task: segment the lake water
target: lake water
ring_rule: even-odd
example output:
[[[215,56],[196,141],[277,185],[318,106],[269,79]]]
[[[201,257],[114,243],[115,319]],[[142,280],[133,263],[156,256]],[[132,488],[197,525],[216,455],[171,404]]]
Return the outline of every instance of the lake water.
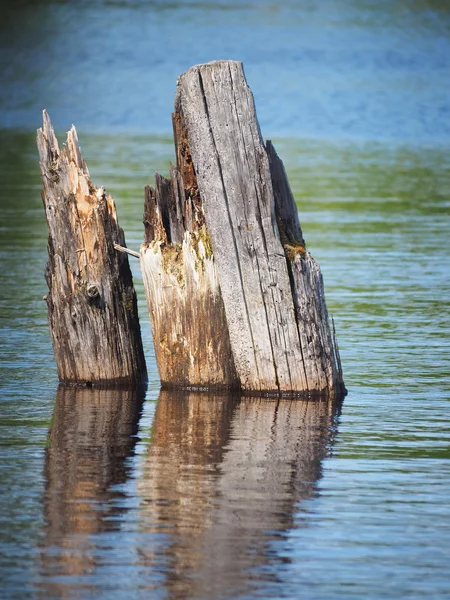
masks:
[[[144,599],[306,598],[310,600],[450,598],[450,225],[450,8],[445,0],[284,2],[254,1],[189,2],[147,1],[39,2],[19,0],[5,9],[0,24],[0,319],[1,366],[0,423],[0,579],[3,598]],[[138,249],[142,236],[143,189],[157,170],[166,174],[173,154],[170,117],[177,76],[193,64],[220,58],[242,59],[254,95],[263,135],[272,139],[285,164],[298,206],[306,242],[323,271],[329,312],[334,316],[348,394],[341,408],[324,402],[282,401],[160,393],[145,299],[137,261],[132,262],[149,373],[148,389],[135,392],[58,389],[45,306],[46,229],[34,136],[45,107],[61,135],[75,123],[93,181],[114,195],[129,248]]]

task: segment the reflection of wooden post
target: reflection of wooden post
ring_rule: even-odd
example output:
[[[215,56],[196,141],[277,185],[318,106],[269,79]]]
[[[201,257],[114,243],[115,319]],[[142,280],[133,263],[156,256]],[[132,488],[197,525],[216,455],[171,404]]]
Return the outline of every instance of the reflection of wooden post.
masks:
[[[261,137],[251,92],[247,85],[241,63],[232,61],[220,61],[191,68],[179,79],[173,115],[177,164],[168,180],[157,175],[155,189],[147,188],[145,214],[146,238],[141,250],[141,263],[148,300],[158,366],[163,386],[232,386],[251,392],[270,392],[280,395],[318,393],[339,396],[345,392],[337,347],[330,330],[320,270],[305,247],[295,204],[282,163],[269,141],[265,147]]]
[[[60,150],[48,115],[44,110],[44,128],[39,130],[37,139],[44,190],[42,195],[49,229],[48,248],[49,257],[46,274],[49,292],[46,296],[51,334],[60,381],[67,383],[84,383],[90,385],[120,384],[137,385],[146,380],[146,370],[137,311],[137,302],[127,255],[114,250],[114,243],[124,245],[124,234],[118,223],[114,200],[101,188],[97,189],[90,181],[87,167],[81,155],[74,126],[68,133],[67,148]]]
[[[226,598],[251,597],[256,573],[275,573],[279,566],[271,543],[298,525],[295,519],[302,502],[317,495],[317,482],[322,474],[322,462],[332,446],[339,404],[329,399],[309,400],[242,397],[161,391],[152,427],[152,434],[138,487],[142,498],[139,529],[147,532],[152,544],[145,543],[139,548],[140,568],[146,567],[154,573],[167,573],[164,583],[167,597],[200,598]]]
[[[135,389],[91,389],[60,386],[57,393],[46,453],[45,471],[46,489],[44,504],[44,517],[47,527],[41,551],[42,570],[45,574],[44,583],[48,597],[64,598],[68,591],[73,591],[73,581],[67,582],[66,577],[85,577],[92,572],[98,560],[95,534],[119,528],[119,517],[126,509],[121,502],[123,495],[120,485],[126,482],[129,474],[127,459],[133,454],[140,413],[146,392],[142,387]],[[63,549],[55,553],[55,547]]]

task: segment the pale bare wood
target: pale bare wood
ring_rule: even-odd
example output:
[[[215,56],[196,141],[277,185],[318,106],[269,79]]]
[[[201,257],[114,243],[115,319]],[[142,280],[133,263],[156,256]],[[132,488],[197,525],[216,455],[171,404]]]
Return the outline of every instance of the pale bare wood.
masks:
[[[90,181],[88,169],[81,153],[75,128],[69,130],[66,148],[60,149],[48,115],[44,110],[43,117],[43,129],[38,129],[37,138],[43,186],[42,194],[48,226],[48,261],[46,275],[49,291],[46,297],[50,327],[59,378],[63,383],[95,385],[140,385],[147,377],[137,310],[136,297],[127,255],[115,251],[114,244],[125,246],[124,234],[118,223],[114,199],[102,187],[98,188]]]
[[[180,173],[173,167],[171,180],[165,180],[158,175],[156,189],[147,186],[144,221],[146,232],[145,242],[141,247],[141,267],[148,304],[156,357],[160,376],[163,387],[205,388],[238,388],[238,380],[235,372],[222,300],[208,235],[203,220],[186,190]],[[186,224],[192,229],[183,231]],[[163,214],[167,217],[163,223]]]
[[[114,247],[117,251],[125,253],[136,258],[140,258],[140,253],[134,251],[128,248],[121,246],[118,244],[114,243]]]

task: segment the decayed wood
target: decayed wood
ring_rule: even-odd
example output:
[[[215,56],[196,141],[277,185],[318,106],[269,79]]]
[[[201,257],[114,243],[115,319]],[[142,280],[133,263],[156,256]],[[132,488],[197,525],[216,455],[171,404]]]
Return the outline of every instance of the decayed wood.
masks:
[[[145,193],[145,210],[144,214],[145,240],[141,248],[141,266],[148,303],[158,369],[163,387],[224,388],[238,388],[239,384],[233,360],[223,304],[209,237],[204,220],[204,216],[183,123],[175,113],[173,122],[178,167],[171,166],[169,180],[156,173],[155,188],[147,186]]]
[[[43,185],[42,195],[48,226],[48,261],[46,275],[49,292],[46,297],[51,335],[60,381],[65,383],[95,385],[137,385],[146,380],[146,369],[137,310],[137,302],[127,255],[116,251],[113,244],[125,245],[124,234],[118,223],[114,200],[102,187],[98,188],[91,183],[87,167],[82,157],[75,128],[69,130],[66,148],[60,149],[48,115],[44,110],[44,127],[38,130],[37,141]]]
[[[145,242],[141,247],[141,266],[148,303],[158,369],[163,387],[230,388],[237,388],[239,384],[234,367],[223,304],[209,239],[200,209],[200,214],[184,187],[178,188],[181,183],[179,172],[173,168],[171,181],[157,176],[156,190],[147,186],[144,222],[146,226]],[[174,207],[173,198],[182,198],[175,210],[164,212],[162,207]],[[180,222],[186,222],[190,228],[183,232]]]
[[[177,169],[172,169],[170,182],[157,176],[156,190],[148,190],[145,216],[148,238],[140,256],[145,278],[160,371],[166,369],[164,361],[170,358],[171,373],[164,372],[163,383],[183,383],[176,375],[177,364],[183,365],[188,354],[194,374],[196,362],[202,360],[198,345],[193,344],[180,324],[199,297],[213,293],[219,310],[214,313],[208,305],[195,315],[208,326],[208,332],[201,329],[197,344],[207,345],[219,325],[221,339],[229,338],[232,384],[236,376],[241,389],[251,392],[267,392],[285,395],[308,393],[343,394],[344,388],[337,347],[330,332],[320,269],[306,249],[293,196],[281,161],[270,143],[265,146],[261,137],[252,94],[247,85],[241,62],[220,61],[193,67],[179,78],[175,102],[174,124]],[[205,287],[188,287],[176,266],[191,270],[192,278],[199,282],[198,270],[192,267],[195,257],[189,258],[185,243],[193,235],[207,241],[205,245],[209,272],[214,275]],[[159,334],[168,313],[178,316],[171,325],[172,338]],[[168,277],[170,269],[178,271],[178,283]],[[163,265],[162,255],[168,257],[171,251],[170,268]],[[220,382],[225,382],[228,375],[221,364]],[[183,382],[197,384],[190,374]],[[167,285],[173,286],[170,294],[163,291]],[[169,302],[164,309],[159,308],[163,302]],[[182,251],[175,250],[181,242]]]
[[[247,390],[307,390],[308,386],[304,372],[298,365],[301,354],[287,268],[282,245],[275,232],[277,226],[268,158],[260,136],[251,93],[246,83],[240,63],[226,61],[192,68],[179,79],[177,105],[186,122],[191,152],[219,275],[235,362],[243,388]]]
[[[333,325],[333,335],[330,328],[324,293],[324,285],[319,265],[306,249],[298,218],[298,214],[293,196],[288,183],[284,167],[271,142],[269,140],[266,145],[271,171],[277,217],[278,229],[285,253],[290,280],[300,342],[302,350],[302,364],[309,391],[331,390],[339,396],[345,393],[341,363]]]

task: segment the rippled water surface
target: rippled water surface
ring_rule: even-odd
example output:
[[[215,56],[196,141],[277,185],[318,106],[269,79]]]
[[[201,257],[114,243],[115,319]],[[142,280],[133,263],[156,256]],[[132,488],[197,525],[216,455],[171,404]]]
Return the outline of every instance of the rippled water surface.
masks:
[[[450,9],[440,0],[285,2],[160,2],[156,1],[32,2],[21,0],[6,8],[0,24],[0,346],[0,577],[2,597],[101,599],[179,598],[438,599],[450,597],[450,254],[448,240],[450,204],[450,41]],[[143,188],[157,170],[166,174],[173,156],[170,116],[177,76],[193,64],[220,58],[242,59],[254,95],[263,136],[272,138],[289,174],[308,247],[322,267],[329,311],[334,316],[348,393],[342,407],[325,402],[281,401],[160,392],[138,261],[132,263],[150,380],[147,390],[133,392],[58,389],[45,306],[46,229],[34,136],[45,107],[61,135],[75,122],[93,181],[113,193],[129,247],[137,250],[142,239]]]

